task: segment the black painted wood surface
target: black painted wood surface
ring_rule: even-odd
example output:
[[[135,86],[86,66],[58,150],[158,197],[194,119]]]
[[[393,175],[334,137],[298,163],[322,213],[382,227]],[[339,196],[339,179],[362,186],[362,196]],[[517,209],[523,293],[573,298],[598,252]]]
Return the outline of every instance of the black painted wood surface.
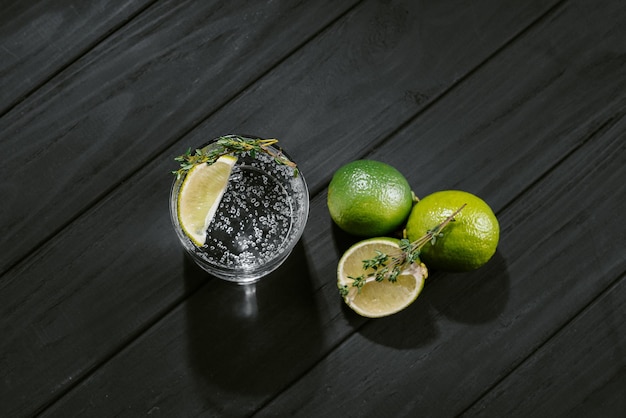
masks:
[[[626,5],[618,1],[446,1],[182,2],[165,0],[116,2],[1,2],[0,7],[0,133],[2,210],[0,220],[0,416],[443,416],[623,416],[626,406],[625,244],[626,112]],[[332,226],[325,203],[327,183],[338,166],[361,157],[389,162],[405,174],[417,195],[456,187],[482,196],[495,209],[503,229],[498,253],[484,268],[469,274],[432,273],[419,300],[398,315],[371,321],[345,308],[335,288],[335,264],[353,239]],[[167,203],[175,154],[228,131],[276,137],[299,164],[311,191],[311,210],[305,234],[285,265],[253,287],[234,286],[205,274],[184,256],[170,223]]]

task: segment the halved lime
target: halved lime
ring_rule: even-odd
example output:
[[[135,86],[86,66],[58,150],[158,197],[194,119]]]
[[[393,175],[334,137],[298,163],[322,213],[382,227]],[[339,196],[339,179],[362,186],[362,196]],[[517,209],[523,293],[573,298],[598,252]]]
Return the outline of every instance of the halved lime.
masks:
[[[411,304],[421,292],[427,275],[427,270],[425,265],[417,261],[401,272],[395,283],[387,280],[379,281],[368,281],[360,290],[353,286],[354,282],[353,278],[363,275],[367,276],[375,271],[371,269],[363,270],[363,260],[371,259],[377,256],[377,251],[392,256],[400,254],[399,240],[391,238],[381,237],[360,241],[349,248],[343,255],[338,263],[337,276],[337,283],[340,288],[345,287],[348,291],[344,298],[345,303],[357,313],[363,316],[372,318],[383,317],[399,312]]]

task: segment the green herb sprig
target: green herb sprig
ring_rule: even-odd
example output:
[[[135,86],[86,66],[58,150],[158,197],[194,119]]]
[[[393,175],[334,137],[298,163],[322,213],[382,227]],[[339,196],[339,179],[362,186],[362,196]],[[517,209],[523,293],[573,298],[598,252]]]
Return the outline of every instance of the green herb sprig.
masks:
[[[345,285],[338,285],[339,291],[342,297],[348,297],[350,291],[356,289],[352,296],[360,291],[365,284],[376,281],[381,282],[385,280],[395,283],[399,275],[404,271],[410,268],[412,264],[419,261],[420,252],[422,247],[428,243],[435,245],[437,239],[443,236],[442,231],[467,204],[464,204],[442,222],[433,228],[428,230],[426,234],[415,241],[411,242],[405,238],[400,240],[398,252],[391,254],[387,254],[377,250],[374,258],[362,260],[364,273],[356,277],[349,276],[347,277],[353,281],[351,286]],[[371,269],[373,271],[367,274],[364,272]]]
[[[180,162],[180,169],[171,172],[179,178],[180,178],[196,165],[204,163],[209,164],[213,164],[220,157],[228,154],[239,155],[247,152],[254,158],[256,158],[256,154],[260,152],[271,156],[277,164],[288,166],[293,168],[295,177],[299,174],[296,164],[288,159],[281,151],[270,147],[277,143],[278,139],[247,138],[233,135],[219,137],[212,146],[202,149],[197,149],[192,153],[190,148],[186,153],[175,158],[175,161]]]

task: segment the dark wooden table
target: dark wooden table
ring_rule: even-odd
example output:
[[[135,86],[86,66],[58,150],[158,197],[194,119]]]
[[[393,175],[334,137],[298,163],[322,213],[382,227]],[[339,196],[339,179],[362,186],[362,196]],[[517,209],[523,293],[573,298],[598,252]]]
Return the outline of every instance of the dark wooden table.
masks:
[[[321,0],[317,1],[25,1],[0,2],[0,195],[0,416],[108,417],[283,416],[320,417],[348,416],[623,417],[626,410],[626,191],[626,3],[620,0],[430,1]],[[387,318],[368,321],[345,307],[335,286],[337,261],[351,240],[333,226],[326,207],[326,187],[335,169],[359,157],[388,162],[404,173],[419,197],[441,189],[463,189],[483,197],[496,211],[502,230],[498,253],[484,268],[469,274],[432,273],[420,298],[405,311]],[[185,257],[169,220],[168,197],[176,155],[215,136],[235,132],[277,138],[299,164],[311,191],[311,209],[306,231],[286,264],[252,288],[232,285],[203,273]]]

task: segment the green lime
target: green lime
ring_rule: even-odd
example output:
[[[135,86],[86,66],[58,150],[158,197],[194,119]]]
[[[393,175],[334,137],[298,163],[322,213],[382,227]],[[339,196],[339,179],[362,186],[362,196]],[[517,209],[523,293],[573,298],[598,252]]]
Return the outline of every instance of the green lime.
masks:
[[[496,251],[499,239],[499,223],[491,208],[480,198],[470,193],[454,190],[447,190],[434,193],[423,198],[414,206],[408,219],[406,229],[407,238],[411,241],[417,240],[443,221],[463,205],[466,205],[442,231],[440,235],[435,237],[434,243],[428,243],[421,249],[420,258],[429,268],[447,271],[469,271],[477,269],[489,261]]]
[[[357,160],[340,167],[335,173],[328,187],[327,203],[331,218],[343,230],[354,235],[368,237],[380,236],[391,233],[400,227],[406,220],[412,208],[413,200],[411,188],[405,177],[395,168],[382,162],[371,160]]]
[[[202,247],[206,240],[207,228],[213,218],[228,184],[230,174],[237,158],[230,155],[220,156],[213,165],[203,164],[195,165],[186,175],[180,188],[177,209],[179,222],[184,232],[197,246]]]

